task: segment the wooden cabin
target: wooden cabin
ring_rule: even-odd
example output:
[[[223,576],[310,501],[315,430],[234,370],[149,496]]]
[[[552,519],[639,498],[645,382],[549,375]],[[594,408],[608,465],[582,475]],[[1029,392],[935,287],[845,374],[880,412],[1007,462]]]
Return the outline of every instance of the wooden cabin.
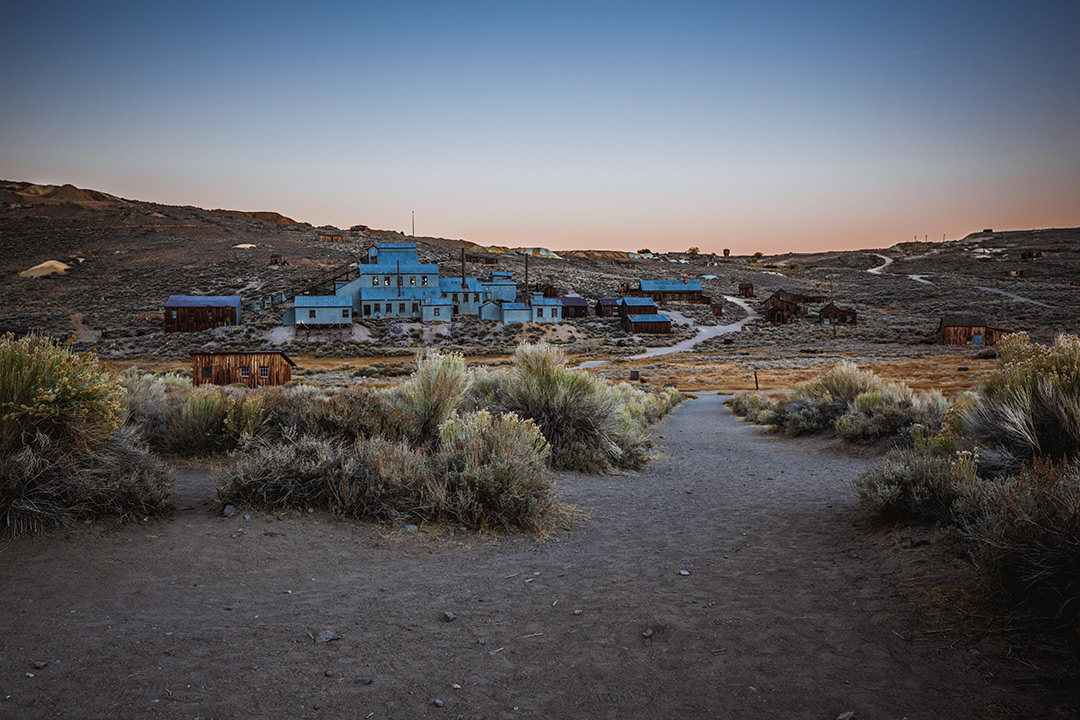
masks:
[[[595,308],[597,317],[611,317],[617,315],[621,298],[615,297],[603,297],[598,299]]]
[[[659,308],[655,301],[651,298],[645,297],[626,297],[621,299],[618,308],[618,313],[620,317],[625,317],[629,315],[646,315],[659,313]]]
[[[568,296],[563,296],[558,298],[562,305],[562,319],[573,318],[582,318],[588,316],[588,302],[584,297]]]
[[[166,333],[185,332],[198,332],[224,326],[240,324],[241,300],[240,295],[224,296],[203,296],[171,295],[164,305],[164,329]]]
[[[779,291],[766,299],[763,305],[763,313],[766,320],[771,323],[776,324],[786,324],[806,313],[806,309],[799,303],[782,298]]]
[[[752,283],[746,282],[744,283],[739,283],[738,288],[738,296],[742,298],[749,298],[754,297],[754,287]]]
[[[696,278],[692,279],[684,276],[681,280],[641,280],[636,288],[627,283],[620,286],[620,292],[630,296],[641,297],[651,297],[656,303],[673,302],[681,302],[707,304],[711,304],[711,298],[703,294],[701,280]]]
[[[857,312],[853,310],[840,308],[832,302],[830,302],[819,311],[819,322],[825,325],[848,324],[857,324]]]
[[[621,325],[625,331],[638,334],[670,334],[672,331],[670,318],[663,314],[658,313],[654,314],[630,314],[621,316]]]
[[[207,384],[221,385],[240,384],[253,388],[286,384],[292,379],[292,368],[297,365],[286,355],[278,350],[267,352],[214,352],[196,353],[192,355],[192,386]]]
[[[490,265],[494,265],[498,264],[498,259],[491,255],[465,252],[465,262]]]
[[[987,325],[983,319],[975,316],[947,316],[941,319],[937,332],[937,338],[938,342],[945,345],[968,346],[995,346],[1008,331]]]

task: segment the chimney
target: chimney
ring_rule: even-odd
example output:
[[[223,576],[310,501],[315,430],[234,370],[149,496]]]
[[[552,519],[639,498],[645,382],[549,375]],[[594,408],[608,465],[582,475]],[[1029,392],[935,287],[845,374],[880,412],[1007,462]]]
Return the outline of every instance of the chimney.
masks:
[[[684,274],[683,280],[684,284],[688,284],[688,277],[685,275]]]

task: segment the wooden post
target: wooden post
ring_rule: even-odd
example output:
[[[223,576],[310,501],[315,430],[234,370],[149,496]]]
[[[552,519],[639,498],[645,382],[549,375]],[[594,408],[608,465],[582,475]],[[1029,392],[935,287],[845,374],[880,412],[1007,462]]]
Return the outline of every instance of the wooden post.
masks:
[[[756,368],[754,371],[755,386],[755,390],[759,390],[758,374]]]

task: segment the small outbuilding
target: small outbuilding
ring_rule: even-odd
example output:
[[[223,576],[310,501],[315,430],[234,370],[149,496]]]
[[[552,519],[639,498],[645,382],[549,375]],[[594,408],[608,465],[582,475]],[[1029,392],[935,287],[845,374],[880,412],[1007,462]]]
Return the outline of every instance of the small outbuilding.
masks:
[[[742,298],[749,298],[754,297],[754,288],[753,283],[745,282],[743,283],[739,283],[738,288],[738,296]]]
[[[595,308],[597,317],[611,317],[617,315],[621,298],[615,297],[602,297],[597,300]]]
[[[584,297],[570,296],[563,296],[558,298],[562,304],[562,319],[573,318],[582,318],[588,316],[588,302]]]
[[[825,325],[848,324],[857,324],[857,312],[853,310],[839,308],[832,302],[830,302],[819,311],[819,322]]]
[[[779,291],[768,298],[763,305],[763,313],[767,321],[774,324],[786,324],[806,313],[805,308],[798,303],[784,298],[790,295]]]
[[[283,318],[283,323],[287,325],[331,327],[333,326],[350,325],[353,321],[353,311],[351,299],[347,296],[317,296],[299,295],[294,298],[294,308],[285,312]]]
[[[207,296],[171,295],[164,305],[164,329],[166,333],[183,332],[197,332],[224,326],[240,324],[241,302],[241,295],[223,296]]]
[[[671,319],[666,315],[659,313],[654,314],[628,314],[621,317],[622,328],[627,332],[645,334],[671,334]]]
[[[983,319],[976,316],[959,315],[942,317],[936,334],[938,342],[945,345],[968,346],[995,346],[1008,331],[990,326]]]
[[[285,353],[278,351],[268,352],[201,352],[192,355],[192,386],[206,384],[221,385],[242,384],[252,388],[282,385],[292,380],[292,368],[297,366]]]

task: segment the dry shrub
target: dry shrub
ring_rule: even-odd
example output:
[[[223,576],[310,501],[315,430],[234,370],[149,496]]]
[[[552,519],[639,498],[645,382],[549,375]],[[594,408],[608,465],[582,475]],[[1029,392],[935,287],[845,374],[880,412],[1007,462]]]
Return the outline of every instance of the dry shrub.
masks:
[[[739,393],[726,402],[733,414],[738,417],[742,417],[755,424],[770,425],[774,423],[774,415],[777,404],[777,400],[766,394],[756,393]]]
[[[1067,628],[1080,627],[1080,469],[1074,464],[1037,460],[1013,477],[989,484],[984,488],[982,501],[964,524],[965,535],[974,544],[985,570],[993,572],[1007,591],[1031,608],[1048,616],[1058,625]]]
[[[139,444],[137,431],[123,426],[125,391],[118,379],[104,372],[92,355],[72,353],[66,346],[34,335],[17,341],[6,335],[0,343],[0,535],[17,536],[47,531],[86,518],[110,515],[124,520],[163,512],[169,505],[169,473]]]

